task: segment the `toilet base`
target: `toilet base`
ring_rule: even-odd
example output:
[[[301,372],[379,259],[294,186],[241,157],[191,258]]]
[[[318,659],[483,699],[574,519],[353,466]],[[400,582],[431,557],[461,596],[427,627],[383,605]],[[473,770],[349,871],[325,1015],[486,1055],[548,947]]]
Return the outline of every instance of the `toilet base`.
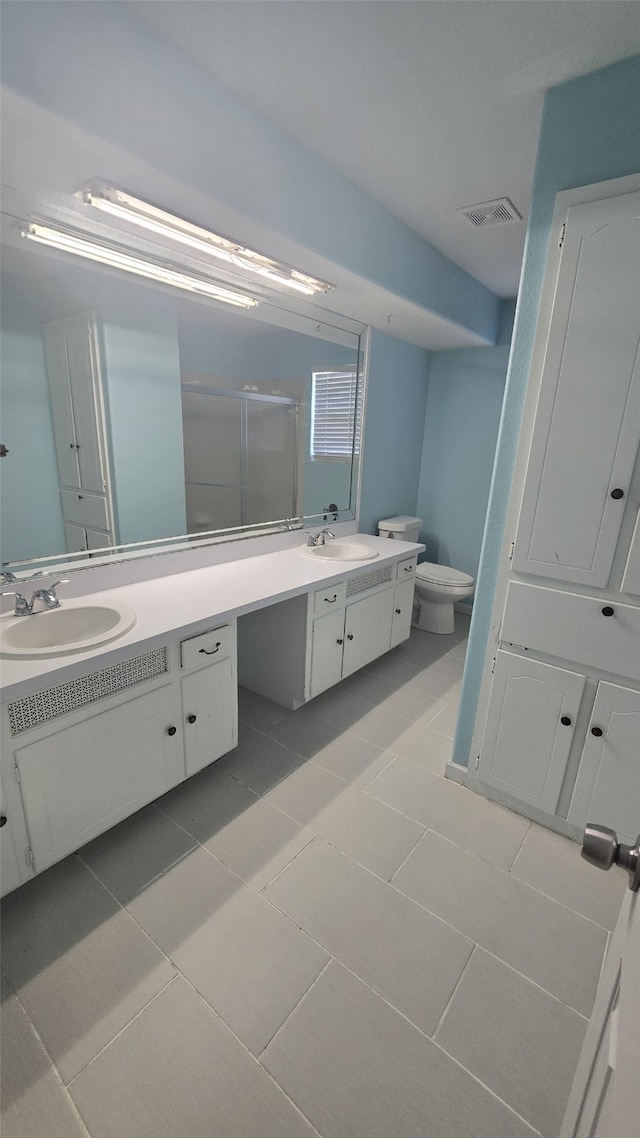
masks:
[[[426,632],[445,635],[455,632],[454,601],[448,601],[441,603],[436,603],[421,599],[419,601],[420,609],[417,619],[413,621],[414,626]]]

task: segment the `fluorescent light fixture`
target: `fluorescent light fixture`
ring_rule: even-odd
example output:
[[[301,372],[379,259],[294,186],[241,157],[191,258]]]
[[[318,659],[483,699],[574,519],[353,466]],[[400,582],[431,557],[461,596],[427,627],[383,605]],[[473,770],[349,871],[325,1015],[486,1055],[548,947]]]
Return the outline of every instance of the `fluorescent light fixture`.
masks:
[[[217,234],[211,232],[139,199],[123,191],[97,183],[79,192],[78,196],[83,201],[118,219],[138,225],[156,234],[179,242],[197,251],[216,258],[247,272],[254,273],[275,285],[295,290],[309,296],[326,292],[333,286],[265,256]]]
[[[72,232],[37,223],[29,223],[21,228],[22,236],[39,243],[101,263],[114,268],[238,307],[249,308],[257,306],[258,301],[251,297],[219,285],[213,282],[136,256],[122,249],[97,242]]]

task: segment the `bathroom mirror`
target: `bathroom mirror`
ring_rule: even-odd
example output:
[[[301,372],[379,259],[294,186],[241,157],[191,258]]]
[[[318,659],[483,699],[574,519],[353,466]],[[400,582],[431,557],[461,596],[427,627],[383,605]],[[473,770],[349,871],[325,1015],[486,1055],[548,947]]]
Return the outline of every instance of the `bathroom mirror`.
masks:
[[[248,312],[209,301],[11,240],[2,250],[2,501],[0,531],[2,568],[22,574],[63,564],[81,567],[104,558],[129,558],[219,538],[222,533],[251,534],[288,521],[354,518],[359,436],[355,426],[361,403],[363,360],[361,339],[352,322],[324,312],[321,318],[287,310],[286,301],[265,302]]]

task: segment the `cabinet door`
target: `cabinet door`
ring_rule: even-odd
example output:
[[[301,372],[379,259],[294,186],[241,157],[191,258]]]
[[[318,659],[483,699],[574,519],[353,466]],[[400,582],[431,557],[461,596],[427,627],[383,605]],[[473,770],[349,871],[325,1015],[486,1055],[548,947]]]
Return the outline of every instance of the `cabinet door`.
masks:
[[[36,872],[57,861],[177,784],[184,776],[181,731],[169,736],[166,728],[175,724],[170,684],[158,688],[55,732],[40,740],[17,748],[15,756]]]
[[[27,867],[24,857],[20,858],[19,849],[19,844],[14,837],[11,812],[0,793],[0,895],[4,895],[18,886],[31,872]]]
[[[616,830],[619,840],[634,844],[638,833],[640,814],[640,692],[614,684],[601,682],[598,686],[569,813],[569,821],[582,828],[589,822],[597,822]]]
[[[237,746],[237,687],[232,659],[226,659],[185,676],[181,682],[186,775],[190,776]]]
[[[388,651],[391,643],[391,625],[394,590],[390,588],[348,605],[346,609],[344,654],[343,659],[343,677],[347,676]]]
[[[503,651],[498,651],[486,725],[478,771],[481,781],[548,813],[555,813],[571,745],[575,723],[585,685],[585,677],[576,673]]]
[[[390,647],[393,648],[408,638],[410,634],[414,595],[414,580],[408,580],[394,587],[394,606],[393,610]]]
[[[340,681],[342,674],[345,610],[340,609],[314,620],[312,630],[311,680],[310,690],[312,698]]]
[[[570,208],[545,356],[540,395],[513,558],[513,570],[600,587],[607,585],[638,445],[640,418],[640,375],[638,301],[640,294],[640,192]]]

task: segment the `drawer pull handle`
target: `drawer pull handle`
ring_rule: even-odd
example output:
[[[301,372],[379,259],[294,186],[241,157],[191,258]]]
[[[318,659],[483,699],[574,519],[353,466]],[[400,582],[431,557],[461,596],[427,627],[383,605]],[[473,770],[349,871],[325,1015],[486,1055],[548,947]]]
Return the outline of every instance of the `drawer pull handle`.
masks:
[[[354,635],[352,634],[347,634],[347,638],[350,642],[351,641],[354,639]]]
[[[191,714],[187,716],[187,721],[190,725],[196,722],[197,717],[195,714]]]
[[[7,820],[7,816],[3,814],[1,815],[0,816],[0,828],[5,826],[4,825],[6,824]]]
[[[602,728],[596,726],[591,728],[591,734],[596,737],[600,737],[604,734]]]
[[[400,615],[402,610],[400,609],[402,608],[396,608],[395,611],[396,614]]]
[[[177,729],[175,726],[172,725],[168,727],[166,731],[167,735],[172,736],[176,735]]]
[[[610,495],[612,499],[617,500],[624,498],[624,490],[621,488],[616,488],[611,491],[611,495]]]
[[[413,572],[413,566],[405,566],[403,567],[405,572]]]
[[[343,645],[343,640],[342,638],[338,638],[336,642],[339,645]]]
[[[336,602],[337,598],[337,594],[334,594],[333,597],[329,598],[330,597],[323,597],[324,601],[328,603],[332,603]]]
[[[217,642],[215,648],[209,651],[203,648],[199,649],[199,654],[203,653],[208,655],[212,655],[218,652],[218,651],[221,646],[221,642]]]
[[[570,726],[572,722],[571,718],[565,715],[561,717],[560,721],[562,725],[566,726]]]
[[[614,615],[614,608],[611,606],[604,606],[601,611],[602,611],[602,615],[606,617],[610,617]]]

